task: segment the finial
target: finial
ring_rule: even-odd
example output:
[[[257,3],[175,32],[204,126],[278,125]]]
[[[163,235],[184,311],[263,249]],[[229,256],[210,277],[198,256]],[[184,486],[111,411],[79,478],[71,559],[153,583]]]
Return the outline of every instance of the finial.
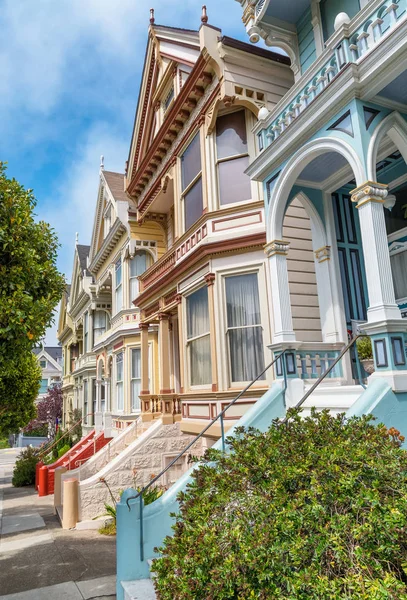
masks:
[[[101,155],[100,160],[100,169],[103,170],[104,170],[104,155]]]
[[[79,242],[78,237],[78,232],[76,232],[75,241],[75,245],[78,245],[78,240]]]
[[[153,25],[154,25],[155,21],[154,10],[154,8],[151,8],[150,11],[150,24]]]
[[[201,22],[204,24],[208,23],[207,9],[206,5],[203,5],[202,8]]]

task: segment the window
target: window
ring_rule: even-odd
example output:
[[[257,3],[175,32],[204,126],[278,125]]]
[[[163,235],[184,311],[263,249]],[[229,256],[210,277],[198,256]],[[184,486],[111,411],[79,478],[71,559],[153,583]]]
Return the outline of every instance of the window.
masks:
[[[85,419],[85,423],[88,424],[88,382],[87,380],[83,380],[83,404],[84,402],[83,414]]]
[[[394,287],[395,297],[399,301],[407,297],[407,279],[406,275],[407,271],[407,248],[406,250],[392,254],[390,256]]]
[[[185,230],[188,230],[201,216],[203,212],[202,174],[201,163],[200,138],[199,132],[191,142],[181,158],[182,192],[182,196],[184,207],[184,222]]]
[[[189,359],[190,375],[190,382],[192,386],[201,385],[206,385],[211,383],[211,361],[210,338],[210,330],[207,287],[203,287],[187,297],[187,343]]]
[[[138,296],[139,292],[139,285],[138,276],[145,272],[152,264],[152,257],[148,252],[144,251],[137,251],[133,257],[130,262],[130,292],[129,305],[132,306],[132,301]]]
[[[101,336],[105,333],[108,328],[109,322],[108,315],[105,311],[101,310],[97,310],[94,314],[93,327],[94,343],[96,343]]]
[[[115,268],[115,307],[116,313],[122,310],[123,306],[122,291],[122,262],[120,258],[116,263]]]
[[[96,396],[97,388],[96,380],[92,378],[92,411],[91,424],[95,426],[95,415],[97,408],[97,400]]]
[[[105,213],[104,220],[104,239],[107,236],[111,228],[111,206],[109,206],[106,211]]]
[[[240,111],[224,115],[217,119],[216,132],[216,145],[218,178],[220,205],[225,205],[251,199],[251,190],[250,179],[244,172],[249,164],[245,111]]]
[[[41,379],[41,384],[39,393],[42,394],[43,394],[47,393],[48,387],[48,379]]]
[[[123,353],[119,353],[116,357],[116,406],[118,411],[124,411],[124,405],[123,382]]]
[[[172,86],[168,92],[163,102],[164,115],[166,113],[171,103],[174,98],[174,86]]]
[[[41,359],[40,361],[40,365],[41,369],[45,369],[47,366],[47,361],[45,359]]]
[[[253,381],[264,368],[263,333],[262,331],[257,273],[225,277],[227,312],[227,334],[229,346],[230,368],[231,382]],[[262,379],[266,378],[263,374]]]
[[[87,311],[84,315],[84,321],[83,325],[84,333],[84,352],[85,354],[88,350],[88,344],[89,322],[88,313]]]
[[[131,408],[132,412],[139,411],[140,409],[140,400],[139,396],[141,391],[141,348],[137,348],[131,350]]]

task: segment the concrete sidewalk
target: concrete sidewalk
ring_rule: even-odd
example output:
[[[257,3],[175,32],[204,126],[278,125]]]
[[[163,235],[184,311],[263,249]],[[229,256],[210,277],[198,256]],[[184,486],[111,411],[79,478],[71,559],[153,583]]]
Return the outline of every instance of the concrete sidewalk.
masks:
[[[12,488],[11,483],[12,470],[16,456],[19,452],[11,450],[0,450],[0,600],[89,600],[94,598],[114,600],[115,596],[115,575],[116,567],[115,538],[102,536],[96,531],[70,531],[62,530],[53,511],[53,496],[39,498],[33,488]]]

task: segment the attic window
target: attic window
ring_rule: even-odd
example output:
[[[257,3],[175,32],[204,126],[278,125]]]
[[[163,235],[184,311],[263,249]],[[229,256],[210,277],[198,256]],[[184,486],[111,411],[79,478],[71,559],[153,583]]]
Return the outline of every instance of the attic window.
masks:
[[[172,85],[165,98],[163,102],[163,106],[164,114],[166,113],[174,98],[174,86]]]
[[[104,239],[107,236],[111,228],[111,206],[109,206],[105,212],[104,219]]]

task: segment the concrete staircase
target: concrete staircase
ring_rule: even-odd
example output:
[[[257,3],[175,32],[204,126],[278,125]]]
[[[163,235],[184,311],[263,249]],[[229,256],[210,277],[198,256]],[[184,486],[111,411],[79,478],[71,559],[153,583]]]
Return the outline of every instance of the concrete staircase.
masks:
[[[123,582],[121,583],[124,593],[124,600],[156,600],[156,595],[153,583],[151,579],[141,579],[143,580]]]
[[[348,411],[358,399],[364,391],[363,387],[359,385],[347,385],[343,386],[337,385],[321,384],[311,395],[302,406],[302,415],[309,416],[311,412],[311,408],[314,407],[318,410],[328,409],[334,415]],[[307,384],[304,390],[304,394],[311,388],[311,384]]]

